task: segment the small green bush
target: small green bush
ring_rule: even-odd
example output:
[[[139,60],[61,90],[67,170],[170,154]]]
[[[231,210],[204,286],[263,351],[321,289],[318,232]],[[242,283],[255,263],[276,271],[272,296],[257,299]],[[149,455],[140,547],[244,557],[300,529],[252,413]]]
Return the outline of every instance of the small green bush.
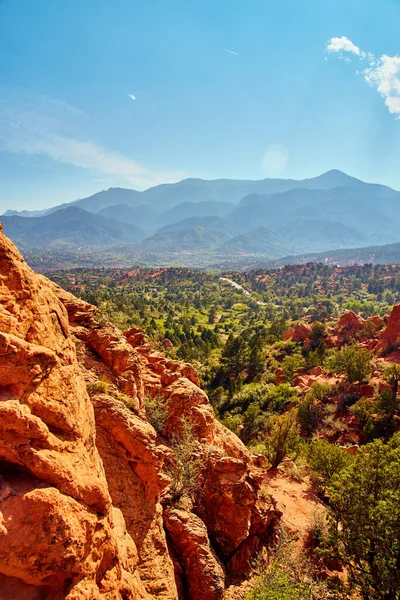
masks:
[[[249,593],[244,596],[244,600],[327,600],[334,597],[323,582],[317,581],[313,576],[311,567],[294,552],[288,545],[281,544],[272,556],[267,568],[261,565],[256,569],[256,583],[253,589]]]
[[[125,394],[121,392],[120,392],[116,394],[115,398],[120,401],[123,402],[126,407],[132,412],[136,414],[138,413],[139,408],[139,404],[137,399]]]
[[[370,416],[376,412],[376,401],[372,398],[360,398],[350,409],[351,413],[363,424],[365,424]]]
[[[381,390],[377,399],[376,406],[378,411],[384,419],[392,419],[395,415],[399,408],[399,403],[397,397],[394,393],[393,390],[385,387]]]
[[[181,429],[180,433],[174,436],[171,441],[174,452],[175,459],[169,470],[169,474],[171,478],[170,490],[173,501],[177,501],[184,496],[193,498],[199,487],[199,479],[201,471],[201,463],[200,458],[196,453],[196,440],[194,436],[192,428],[189,422],[182,418],[181,421]]]
[[[316,398],[321,401],[323,401],[328,398],[331,391],[330,386],[329,384],[322,384],[316,381],[312,384],[310,390],[314,396]]]
[[[87,387],[87,391],[90,393],[102,393],[107,394],[109,390],[110,384],[106,379],[102,378],[96,382],[88,384]]]
[[[267,427],[267,433],[263,441],[265,446],[265,454],[269,461],[272,468],[277,468],[285,457],[295,458],[299,452],[301,444],[301,439],[298,430],[296,412],[292,411],[279,415],[275,415],[270,418]]]
[[[242,422],[242,418],[241,415],[237,414],[235,415],[230,415],[225,418],[221,420],[221,422],[224,426],[237,435],[238,435],[239,429],[240,426]]]
[[[312,394],[306,396],[304,400],[299,404],[298,411],[298,421],[301,427],[304,432],[311,433],[315,430],[319,423],[321,419],[322,415],[322,409],[313,395]]]
[[[304,358],[301,354],[293,354],[285,357],[282,362],[281,367],[283,371],[286,383],[292,383],[297,371],[302,368],[306,367],[306,362]]]
[[[312,442],[308,448],[307,455],[307,461],[314,474],[313,482],[318,491],[325,489],[330,483],[333,477],[343,469],[347,467],[351,463],[352,459],[351,455],[344,450],[335,445],[328,442],[326,440],[320,439]]]
[[[372,367],[371,354],[365,348],[360,348],[355,345],[347,346],[333,352],[328,362],[328,366],[333,372],[346,374],[347,379],[350,383],[361,382],[371,373]]]
[[[160,394],[154,396],[146,395],[144,401],[145,406],[146,416],[149,422],[153,427],[158,434],[162,434],[164,429],[165,423],[168,417],[168,412],[165,398]]]

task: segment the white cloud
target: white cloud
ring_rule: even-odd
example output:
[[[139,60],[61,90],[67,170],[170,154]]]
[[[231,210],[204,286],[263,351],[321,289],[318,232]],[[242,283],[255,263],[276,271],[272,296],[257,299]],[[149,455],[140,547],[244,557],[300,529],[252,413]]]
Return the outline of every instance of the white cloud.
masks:
[[[139,164],[131,158],[88,139],[81,133],[85,129],[81,119],[86,116],[81,113],[74,111],[73,107],[41,98],[39,102],[33,95],[27,103],[26,97],[17,99],[13,96],[11,100],[0,95],[0,150],[25,155],[45,156],[54,161],[93,171],[100,175],[114,176],[142,189],[163,183],[175,182],[186,176],[182,173],[171,173],[155,171]]]
[[[374,54],[362,51],[346,37],[340,38],[331,38],[326,45],[326,49],[329,54],[338,53],[340,58],[349,61],[348,57],[344,53],[355,55],[368,64],[366,68],[361,71],[365,81],[372,87],[376,88],[379,93],[384,99],[386,105],[390,113],[395,115],[400,120],[400,56],[393,56],[383,55],[379,58],[375,58]],[[359,70],[355,73],[359,74]]]
[[[371,66],[363,71],[364,78],[373,88],[374,86],[384,99],[390,113],[397,115],[400,119],[400,56],[395,56],[391,57],[383,54],[380,59]]]
[[[346,37],[342,36],[341,38],[337,37],[331,38],[326,45],[326,49],[328,53],[334,53],[349,52],[357,56],[361,56],[361,50]]]
[[[238,54],[238,53],[232,50],[224,48],[224,51],[233,55],[237,56]]]
[[[128,95],[132,100],[136,100],[136,96],[133,94],[128,94]]]

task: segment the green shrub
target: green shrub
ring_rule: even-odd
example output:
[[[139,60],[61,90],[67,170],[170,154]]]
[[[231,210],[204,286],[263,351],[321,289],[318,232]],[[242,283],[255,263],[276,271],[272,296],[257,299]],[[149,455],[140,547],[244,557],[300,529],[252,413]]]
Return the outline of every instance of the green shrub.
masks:
[[[309,520],[307,527],[307,533],[308,543],[311,547],[312,551],[318,548],[326,543],[327,535],[327,521],[326,514],[319,511],[314,511]]]
[[[348,408],[354,405],[359,399],[359,394],[355,393],[345,393],[341,398],[341,408],[345,407]]]
[[[87,387],[87,391],[90,393],[102,393],[107,394],[109,390],[110,384],[111,383],[104,378],[102,378],[96,382],[88,384]]]
[[[374,398],[361,398],[352,406],[350,410],[353,415],[363,424],[365,424],[370,416],[376,412],[376,404]]]
[[[272,412],[282,412],[286,408],[288,404],[295,401],[298,395],[298,391],[297,388],[291,386],[287,383],[282,383],[282,384],[270,386],[266,395],[265,396],[261,405],[263,409]]]
[[[243,415],[242,422],[243,428],[240,434],[240,438],[246,443],[257,436],[260,431],[264,428],[267,414],[260,408],[259,404],[253,403],[246,410]]]
[[[200,458],[196,453],[196,440],[194,436],[192,428],[189,422],[182,418],[181,421],[181,429],[180,433],[173,436],[171,442],[174,453],[174,461],[168,470],[171,478],[170,490],[173,501],[178,501],[181,497],[185,496],[193,498],[199,486],[199,479],[201,471],[201,463]]]
[[[139,404],[137,399],[125,394],[121,392],[118,392],[114,397],[118,400],[124,403],[125,406],[132,412],[136,414],[138,413],[139,408]]]
[[[239,428],[242,423],[242,419],[241,415],[237,414],[235,415],[230,415],[225,418],[221,420],[221,422],[224,426],[237,435],[239,434]]]
[[[398,387],[400,380],[400,365],[394,363],[390,363],[384,367],[383,375],[384,379],[393,387],[394,396],[397,396]]]
[[[313,351],[311,350],[306,353],[305,358],[305,367],[308,371],[313,368],[318,366],[321,365],[322,359],[321,354],[319,350],[315,350]]]
[[[372,371],[371,353],[364,349],[354,345],[351,346],[346,346],[334,352],[331,356],[328,362],[329,367],[333,372],[346,374],[347,379],[351,383],[363,381]]]
[[[243,412],[252,404],[262,405],[265,401],[269,392],[269,386],[264,384],[254,383],[250,384],[246,385],[239,391],[233,394],[233,395],[230,399],[225,401],[221,406],[221,411],[231,410],[234,408],[239,407]]]
[[[318,382],[314,382],[311,386],[310,391],[311,389],[312,393],[318,400],[323,401],[328,398],[331,390],[329,384],[322,384]]]
[[[280,412],[284,411],[288,403],[294,402],[298,394],[298,390],[288,384],[270,385],[262,383],[254,383],[243,386],[240,391],[234,393],[232,397],[221,402],[218,408],[218,412],[222,423],[239,435],[246,444],[265,428],[266,420],[270,413]],[[243,425],[242,431],[237,430],[239,425]],[[238,418],[239,413],[242,418]]]
[[[397,600],[400,596],[400,435],[396,434],[387,445],[379,440],[360,448],[353,461],[333,478],[329,490],[332,514],[331,535],[340,558],[347,565],[353,589],[360,588],[362,596],[365,600]]]
[[[244,600],[327,600],[330,598],[334,598],[324,583],[320,582],[313,578],[312,570],[308,564],[286,544],[281,544],[273,554],[267,567],[260,565],[256,569],[255,585],[251,591],[244,596]]]
[[[305,367],[306,363],[304,357],[300,354],[292,354],[294,355],[289,355],[285,357],[281,364],[281,367],[283,371],[286,382],[292,383],[297,371],[300,369]]]
[[[311,346],[313,350],[319,349],[320,351],[325,349],[325,342],[326,328],[324,324],[316,322],[312,325],[309,338],[311,342]]]
[[[264,452],[270,463],[272,468],[276,468],[286,456],[293,458],[297,456],[301,445],[301,439],[298,432],[296,414],[294,410],[281,415],[275,415],[270,418],[267,427],[267,432],[263,441],[265,446]]]
[[[146,416],[149,422],[153,427],[158,434],[162,434],[164,429],[165,423],[168,417],[168,413],[166,401],[164,397],[160,393],[154,396],[146,395],[144,401],[145,406]]]
[[[322,409],[312,394],[308,394],[303,401],[299,404],[298,411],[298,421],[303,431],[309,433],[313,432],[316,428],[321,419],[322,413]]]
[[[307,452],[307,461],[314,474],[313,482],[318,491],[324,490],[331,481],[334,476],[351,463],[352,459],[351,455],[344,450],[335,445],[328,442],[326,440],[320,439],[312,442],[309,446]]]
[[[397,399],[397,395],[394,394],[393,389],[391,389],[384,387],[380,392],[376,402],[376,406],[378,411],[384,419],[389,420],[393,419],[394,416],[398,410],[399,404]]]

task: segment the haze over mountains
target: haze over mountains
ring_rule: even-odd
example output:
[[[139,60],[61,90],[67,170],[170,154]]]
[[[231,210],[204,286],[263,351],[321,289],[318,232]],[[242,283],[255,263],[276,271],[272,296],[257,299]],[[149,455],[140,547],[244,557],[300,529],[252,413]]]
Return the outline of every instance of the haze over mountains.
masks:
[[[149,261],[178,255],[202,257],[201,263],[229,262],[233,257],[275,259],[302,254],[382,245],[400,242],[400,192],[382,185],[365,183],[342,172],[333,170],[311,179],[301,180],[266,179],[261,181],[187,179],[175,184],[160,185],[141,192],[122,188],[111,188],[80,200],[41,211],[7,211],[2,218],[5,233],[22,249],[45,248],[76,250],[84,248],[111,249],[115,247],[117,252]]]

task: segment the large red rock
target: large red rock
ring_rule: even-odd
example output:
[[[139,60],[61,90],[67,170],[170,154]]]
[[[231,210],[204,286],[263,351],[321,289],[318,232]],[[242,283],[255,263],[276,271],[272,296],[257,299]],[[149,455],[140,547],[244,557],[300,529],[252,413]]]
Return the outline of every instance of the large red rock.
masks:
[[[311,327],[303,322],[298,322],[294,328],[289,328],[286,332],[284,338],[286,340],[291,340],[297,342],[301,341],[304,342],[309,339],[311,331]]]
[[[118,378],[118,384],[124,393],[139,399],[140,405],[142,408],[143,392],[143,388],[140,373],[140,369],[139,358],[136,352],[133,352],[131,346],[126,339],[114,325],[107,323],[104,327],[91,329],[84,338],[85,342],[102,358],[104,362]]]
[[[292,336],[292,340],[295,341],[305,341],[309,338],[311,331],[311,327],[308,325],[304,323],[299,322],[296,326],[294,332]]]
[[[384,351],[388,351],[390,349],[395,348],[400,341],[400,304],[396,304],[393,308],[391,313],[387,321],[386,327],[381,338],[382,348]]]
[[[360,331],[363,329],[365,322],[363,318],[352,311],[350,311],[345,313],[340,317],[336,328],[338,331],[342,331],[345,329],[353,331]]]
[[[125,522],[113,507],[102,463],[95,442],[96,434],[93,410],[76,356],[75,346],[70,330],[67,310],[55,295],[53,286],[29,269],[13,245],[0,233],[0,327],[1,331],[0,380],[0,567],[2,600],[26,597],[28,589],[31,598],[55,599],[112,598],[143,598],[144,589],[137,572],[138,558],[134,542],[126,531]]]
[[[291,327],[289,327],[286,331],[284,335],[284,341],[291,340],[293,335],[295,331],[295,328]]]
[[[95,309],[29,269],[13,245],[0,232],[0,600],[126,600],[155,598],[176,600],[185,588],[188,600],[202,596],[213,600],[222,597],[227,575],[245,573],[256,550],[270,542],[279,514],[272,502],[259,493],[265,475],[236,436],[217,422],[193,366],[168,359],[156,352],[143,332],[132,329],[124,336],[114,325],[97,322]],[[201,485],[195,505],[189,503],[184,511],[168,502],[168,486],[172,477],[167,467],[174,459],[176,439],[184,421],[190,425],[201,467],[199,475]],[[163,397],[168,413],[162,439],[145,418],[145,396]],[[92,398],[87,394],[87,384],[92,383]],[[95,387],[98,379],[105,385]]]

